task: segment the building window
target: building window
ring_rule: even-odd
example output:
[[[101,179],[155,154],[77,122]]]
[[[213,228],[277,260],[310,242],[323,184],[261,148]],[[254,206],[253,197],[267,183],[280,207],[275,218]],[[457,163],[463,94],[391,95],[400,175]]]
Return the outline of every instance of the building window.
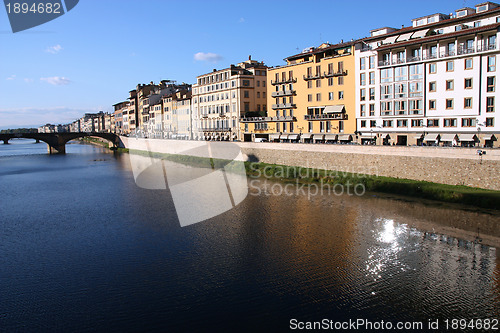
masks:
[[[407,112],[407,102],[406,100],[402,100],[400,101],[395,101],[394,104],[394,110],[396,115],[405,115]]]
[[[468,58],[464,60],[464,65],[466,70],[472,69],[473,67],[473,60],[472,58]]]
[[[370,85],[374,85],[375,83],[375,72],[370,72],[369,75],[369,83]]]
[[[454,88],[454,80],[447,80],[446,83],[446,90],[449,91],[453,90]]]
[[[244,98],[249,98],[249,91],[245,90],[244,93]]]
[[[447,61],[446,64],[446,71],[449,72],[454,71],[454,61]]]
[[[328,78],[328,86],[333,86],[334,82],[334,78],[333,77],[329,77],[331,78]]]
[[[410,100],[409,103],[409,108],[410,114],[415,115],[422,114],[422,107],[423,101],[421,100]]]
[[[435,110],[436,108],[436,100],[429,100],[429,110]]]
[[[375,88],[370,88],[369,91],[369,100],[375,100]]]
[[[360,101],[365,101],[366,99],[366,90],[364,89],[360,89]]]
[[[487,92],[494,92],[495,90],[495,77],[493,76],[489,77],[487,77]]]
[[[435,74],[436,72],[436,67],[437,69],[436,63],[430,63],[429,66],[429,74]]]
[[[381,87],[381,99],[392,99],[393,97],[393,86],[391,85],[385,85]]]
[[[412,119],[411,122],[411,127],[423,127],[423,119]]]
[[[307,84],[307,88],[310,88],[308,89],[312,88],[313,84],[312,86],[312,81],[308,81]]]
[[[422,64],[419,64],[415,65],[410,65],[409,68],[410,80],[422,79],[423,77],[423,66]]]
[[[260,98],[260,92],[257,92],[257,98]]]
[[[344,92],[343,91],[339,91],[338,94],[338,98],[339,100],[343,100],[344,98]]]
[[[406,119],[404,120],[398,120],[397,123],[397,127],[407,127],[408,125],[408,123]]]
[[[321,101],[321,93],[317,93],[316,96],[316,101]]]
[[[450,118],[448,119],[444,119],[444,127],[456,127],[457,125],[457,119],[455,118]]]
[[[496,56],[489,56],[488,59],[488,66],[487,70],[488,72],[492,72],[496,70]]]
[[[319,79],[317,80],[316,81],[316,88],[322,87],[321,86],[321,80]]]
[[[242,83],[243,86],[250,86],[250,81],[248,80],[243,80]]]
[[[384,120],[383,123],[383,127],[393,127],[393,121],[391,120]]]
[[[257,80],[257,87],[260,87],[260,82],[261,81]]]
[[[313,132],[313,123],[312,122],[308,122],[308,132]]]
[[[308,102],[312,102],[312,94],[308,94]]]
[[[434,80],[433,82],[429,82],[429,92],[435,92],[436,90],[436,83]]]
[[[381,72],[380,83],[385,83],[392,82],[393,80],[393,69],[391,68],[387,68],[389,69],[382,69]]]
[[[366,120],[361,120],[361,125],[359,125],[363,128],[366,128]]]
[[[366,73],[361,73],[360,76],[360,85],[362,86],[366,85]]]
[[[362,117],[366,116],[366,106],[365,104],[361,104],[360,107],[360,116]]]
[[[439,120],[437,119],[428,119],[427,122],[427,127],[439,127]]]
[[[462,121],[462,127],[474,127],[475,125],[475,118],[463,118]]]
[[[472,89],[472,78],[465,78],[464,83],[464,88],[467,89]]]
[[[464,98],[464,108],[467,109],[471,109],[472,107],[472,99],[471,97],[468,97]]]
[[[370,126],[371,128],[376,127],[376,121],[374,120],[370,120]]]
[[[334,93],[333,92],[329,92],[328,97],[329,95],[328,99],[330,100],[334,100]]]
[[[338,79],[338,85],[343,85],[344,83],[344,78],[343,76],[339,76]]]
[[[365,70],[366,64],[366,58],[362,57],[364,58],[360,58],[360,70]]]
[[[485,126],[488,127],[494,127],[494,118],[486,118]]]
[[[446,99],[446,109],[453,109],[453,99]]]
[[[369,69],[374,69],[375,67],[375,56],[370,56],[369,59]]]
[[[250,131],[249,130],[249,128],[248,123],[245,123],[244,130],[246,132]]]
[[[370,104],[369,107],[369,115],[371,116],[375,116],[375,104]]]
[[[495,97],[491,96],[489,97],[487,97],[487,105],[486,112],[494,112],[495,110]]]
[[[325,132],[325,122],[321,121],[320,124],[320,131],[321,133]]]

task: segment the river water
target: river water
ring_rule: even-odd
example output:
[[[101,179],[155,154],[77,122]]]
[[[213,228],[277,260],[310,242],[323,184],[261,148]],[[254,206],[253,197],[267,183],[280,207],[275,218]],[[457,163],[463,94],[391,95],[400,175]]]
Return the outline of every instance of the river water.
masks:
[[[445,319],[498,319],[500,315],[500,258],[498,249],[462,238],[452,227],[457,221],[465,225],[478,221],[491,224],[500,223],[499,215],[369,194],[360,197],[343,195],[268,195],[255,183],[246,199],[235,208],[209,220],[184,227],[180,226],[169,190],[145,190],[135,184],[127,154],[114,154],[101,148],[80,144],[68,144],[66,156],[49,156],[45,144],[27,140],[12,140],[10,145],[0,145],[0,331],[167,331],[171,332],[230,331],[288,331],[292,319],[303,322],[327,319],[340,322],[361,319],[373,322],[423,322],[424,332],[429,322],[439,320],[440,330],[444,330]]]

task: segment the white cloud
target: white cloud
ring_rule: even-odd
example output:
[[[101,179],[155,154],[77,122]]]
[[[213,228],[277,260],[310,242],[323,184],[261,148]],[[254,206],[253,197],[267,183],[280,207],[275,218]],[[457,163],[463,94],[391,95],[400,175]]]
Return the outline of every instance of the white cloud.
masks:
[[[34,82],[34,79],[30,78],[24,78],[24,80],[26,83],[30,83]]]
[[[14,80],[16,76],[17,75],[12,75],[8,77],[7,76],[6,80]]]
[[[52,77],[40,78],[41,81],[44,81],[50,84],[55,85],[66,85],[70,83],[71,81],[68,79],[64,77],[61,77],[56,76]]]
[[[213,53],[212,53],[199,52],[194,55],[194,60],[199,61],[206,61],[210,62],[215,63],[222,60],[223,58],[221,55]]]
[[[62,49],[61,45],[57,44],[58,45],[48,47],[45,51],[46,52],[50,53],[55,54],[62,50]]]
[[[244,23],[245,21],[246,20],[242,17],[241,17],[238,22],[240,23]]]

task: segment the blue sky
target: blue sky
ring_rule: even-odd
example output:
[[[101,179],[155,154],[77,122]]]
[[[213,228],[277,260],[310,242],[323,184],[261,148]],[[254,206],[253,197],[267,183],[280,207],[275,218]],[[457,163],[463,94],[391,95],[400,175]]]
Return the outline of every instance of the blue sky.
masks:
[[[283,64],[283,59],[309,46],[316,46],[324,42],[335,43],[367,36],[370,30],[385,26],[399,27],[411,25],[411,19],[438,12],[448,13],[465,6],[473,7],[477,3],[469,0],[377,1],[338,1],[334,0],[284,1],[221,1],[117,0],[81,0],[72,11],[54,20],[24,32],[12,33],[4,7],[0,9],[0,129],[27,126],[37,126],[47,123],[68,123],[87,112],[112,111],[112,104],[125,100],[138,83],[168,79],[194,84],[196,76],[248,59],[248,55],[271,66]]]

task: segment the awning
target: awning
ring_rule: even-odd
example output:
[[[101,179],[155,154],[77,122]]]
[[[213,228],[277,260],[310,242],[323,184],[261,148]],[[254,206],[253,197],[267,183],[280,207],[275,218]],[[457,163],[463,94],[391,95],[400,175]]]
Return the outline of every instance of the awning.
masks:
[[[486,135],[484,136],[484,140],[489,140],[496,141],[497,139],[494,134],[490,134],[492,135]]]
[[[422,139],[423,135],[424,134],[419,134],[421,135],[417,135],[413,138],[416,139],[419,140],[417,139]]]
[[[320,134],[314,134],[313,138],[315,142],[316,141],[320,141],[324,140],[324,135]]]
[[[376,136],[376,134],[374,133],[369,133],[367,134],[363,134],[362,133],[361,138],[367,139],[366,138],[370,139],[374,139]]]
[[[298,139],[298,135],[296,134],[290,134],[289,136],[288,134],[288,139],[291,140],[296,140]]]
[[[325,135],[325,140],[328,141],[336,141],[337,139],[337,135],[335,134],[329,134]]]
[[[413,33],[414,32],[410,32],[405,34],[400,35],[397,39],[397,43],[398,42],[409,40]]]
[[[413,34],[411,37],[411,39],[412,39],[418,38],[425,37],[427,33],[430,30],[428,29],[423,29],[425,30],[421,30],[414,33]]]
[[[352,141],[352,136],[348,134],[340,134],[342,135],[338,135],[338,140],[341,141]]]
[[[433,133],[432,134],[428,134],[424,137],[423,141],[436,141],[439,136],[439,134]]]
[[[304,139],[310,139],[312,137],[312,133],[305,133],[301,135],[301,138]]]
[[[478,137],[474,134],[461,134],[459,137],[459,141],[468,142],[473,142],[478,141],[477,138]]]
[[[345,112],[345,105],[341,104],[342,105],[338,105],[326,106],[323,110],[323,112],[324,114],[329,113],[341,113]]]
[[[454,134],[447,133],[442,135],[441,134],[440,141],[443,142],[451,142],[455,140],[457,136],[458,135]]]
[[[271,140],[275,140],[280,139],[280,134],[270,134],[269,139]]]
[[[395,41],[399,36],[397,35],[395,36],[387,37],[383,42],[384,46],[386,44],[391,44],[395,42]]]

